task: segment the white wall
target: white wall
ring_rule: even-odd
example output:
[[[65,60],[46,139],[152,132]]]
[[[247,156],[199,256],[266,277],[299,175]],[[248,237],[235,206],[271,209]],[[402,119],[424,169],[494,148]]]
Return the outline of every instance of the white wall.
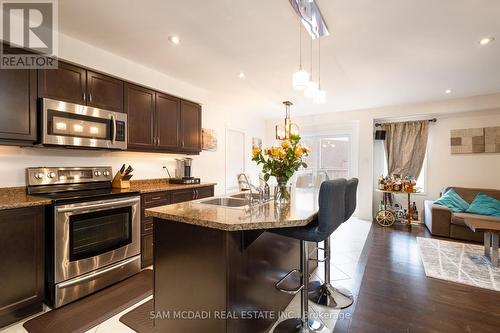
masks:
[[[427,103],[341,112],[336,112],[300,117],[294,117],[292,112],[292,119],[301,127],[310,128],[316,126],[323,128],[329,125],[333,130],[346,124],[355,123],[359,124],[358,175],[360,182],[358,192],[358,205],[357,216],[366,219],[372,219],[374,185],[375,177],[379,175],[374,173],[374,161],[380,158],[380,153],[375,156],[374,149],[373,128],[375,119],[393,118],[413,116],[420,118],[427,117],[438,117],[438,122],[432,125],[442,129],[430,138],[429,143],[433,150],[433,155],[429,160],[433,167],[429,167],[429,173],[430,197],[435,197],[443,186],[450,184],[469,186],[484,186],[492,188],[500,188],[500,178],[496,170],[500,170],[500,154],[494,154],[478,157],[477,155],[465,156],[449,156],[449,128],[466,124],[471,127],[488,125],[493,126],[500,126],[500,94],[489,95]],[[282,119],[274,119],[267,122],[268,141],[272,139],[272,127],[278,122],[282,123]],[[457,116],[461,112],[464,116]],[[454,165],[455,161],[459,166]]]
[[[116,55],[61,34],[59,42],[59,57],[63,59],[95,69],[134,82],[187,99],[201,103],[203,107],[203,127],[216,129],[218,138],[218,150],[214,152],[203,151],[199,156],[194,156],[193,167],[193,174],[207,182],[217,182],[216,193],[223,193],[225,186],[225,126],[243,128],[246,133],[247,171],[256,171],[250,162],[251,142],[252,136],[265,137],[265,122],[245,110],[232,108],[217,97],[217,92],[209,91],[171,77],[129,60],[124,57]],[[133,179],[156,178],[165,177],[161,167],[166,164],[173,173],[174,167],[174,159],[178,155],[164,154],[75,150],[69,149],[51,149],[8,147],[0,146],[0,173],[5,176],[0,178],[0,187],[17,186],[25,186],[25,168],[37,166],[72,166],[111,165],[115,171],[123,163],[132,164],[135,170]]]

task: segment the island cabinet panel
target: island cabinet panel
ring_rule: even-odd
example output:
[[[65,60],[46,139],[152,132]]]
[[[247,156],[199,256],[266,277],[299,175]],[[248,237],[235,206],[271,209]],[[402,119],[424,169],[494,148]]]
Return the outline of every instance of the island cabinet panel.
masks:
[[[36,100],[37,96],[36,81],[36,70],[6,69],[0,69],[0,144],[27,145],[33,144],[37,140],[36,123]]]
[[[201,105],[187,101],[181,100],[181,138],[180,149],[182,152],[191,153],[195,154],[201,152],[201,134],[202,122]]]
[[[193,311],[201,313],[208,310],[212,318],[196,320],[155,319],[155,327],[159,332],[250,333],[268,332],[276,320],[279,313],[285,309],[294,296],[278,291],[275,287],[275,283],[293,269],[300,268],[300,244],[298,240],[263,231],[226,231],[155,218],[153,227],[155,243],[154,250],[155,281],[154,290],[154,311]],[[268,316],[247,320],[250,311],[267,311]],[[216,313],[232,314],[234,319],[215,319]],[[184,289],[179,286],[189,286]],[[247,238],[252,240],[246,243]]]
[[[35,313],[42,311],[44,296],[44,207],[32,207],[0,211],[0,327],[13,323]]]
[[[174,152],[178,150],[179,146],[180,118],[180,99],[160,93],[156,93],[156,119],[155,119],[157,143],[157,149],[166,152],[170,151]]]
[[[155,91],[135,85],[127,83],[126,82],[124,95],[125,99],[125,111],[128,116],[128,149],[142,151],[153,151],[156,149],[154,128],[155,99]]]
[[[106,110],[119,112],[123,112],[123,108],[124,96],[123,98],[124,85],[123,81],[98,73],[90,71],[87,71],[87,105]]]
[[[42,69],[38,70],[38,97],[47,98],[73,103],[86,105],[86,75],[87,71],[83,68],[59,61],[57,69]]]

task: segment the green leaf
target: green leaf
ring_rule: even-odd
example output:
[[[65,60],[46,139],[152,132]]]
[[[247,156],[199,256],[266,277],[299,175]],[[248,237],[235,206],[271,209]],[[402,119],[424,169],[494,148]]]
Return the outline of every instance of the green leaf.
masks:
[[[264,180],[267,182],[269,180],[270,176],[270,174],[266,173],[264,176]]]

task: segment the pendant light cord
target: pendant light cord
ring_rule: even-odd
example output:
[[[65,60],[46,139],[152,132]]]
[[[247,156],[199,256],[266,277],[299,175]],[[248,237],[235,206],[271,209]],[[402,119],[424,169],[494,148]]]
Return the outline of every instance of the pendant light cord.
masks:
[[[300,19],[299,21],[299,69],[302,70],[302,32]]]
[[[318,89],[321,89],[321,37],[318,37]]]

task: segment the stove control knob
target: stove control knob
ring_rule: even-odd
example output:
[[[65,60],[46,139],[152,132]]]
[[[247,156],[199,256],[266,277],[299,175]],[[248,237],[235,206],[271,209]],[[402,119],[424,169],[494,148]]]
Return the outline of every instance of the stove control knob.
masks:
[[[34,176],[36,179],[42,179],[44,175],[43,173],[39,172],[40,173],[35,173]]]
[[[95,170],[94,175],[98,177],[101,176],[102,172],[101,174],[101,171],[96,171]]]
[[[110,176],[110,172],[107,170],[106,169],[103,173],[103,174],[105,177],[109,177]]]
[[[53,172],[51,172],[47,175],[49,179],[50,178],[55,178],[56,176],[57,175]]]

